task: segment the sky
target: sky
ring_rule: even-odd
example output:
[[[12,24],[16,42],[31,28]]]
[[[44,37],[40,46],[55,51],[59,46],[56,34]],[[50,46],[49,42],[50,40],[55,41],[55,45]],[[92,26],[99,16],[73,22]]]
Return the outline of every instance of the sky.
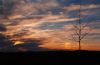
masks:
[[[25,51],[29,50],[33,51],[52,50],[76,50],[79,48],[78,43],[78,42],[74,41],[78,39],[78,37],[73,33],[75,32],[75,28],[74,25],[78,25],[79,20],[81,21],[83,27],[85,26],[84,30],[82,30],[82,34],[84,35],[84,33],[89,33],[82,39],[81,44],[82,50],[99,50],[100,52],[100,11],[100,0],[0,0],[0,12],[1,10],[0,17],[0,40],[1,38],[0,43],[4,43],[2,44],[1,45],[1,51],[8,51],[7,49],[15,51],[16,50]],[[73,34],[75,38],[75,40],[73,40],[73,39]],[[80,14],[80,18],[79,19],[79,14]],[[80,13],[79,12],[80,9]],[[8,42],[9,40],[9,44]]]

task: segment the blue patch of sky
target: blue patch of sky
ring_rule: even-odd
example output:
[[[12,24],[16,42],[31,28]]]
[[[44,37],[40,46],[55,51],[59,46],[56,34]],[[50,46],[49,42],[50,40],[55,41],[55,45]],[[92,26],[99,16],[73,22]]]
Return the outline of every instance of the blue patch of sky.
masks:
[[[54,13],[52,14],[59,14],[59,12],[65,12],[64,9],[63,10],[60,6],[59,8],[53,8],[50,10],[48,10]]]
[[[72,4],[77,4],[75,5],[80,4],[80,0],[58,0],[62,7],[63,6],[68,6]]]
[[[37,0],[27,0],[30,2],[37,2]]]
[[[82,4],[100,4],[100,0],[82,0]]]
[[[62,6],[66,6],[72,4],[80,4],[81,1],[82,1],[82,4],[89,4],[93,3],[96,4],[100,4],[100,0],[61,0],[57,0]],[[31,2],[40,2],[37,0],[28,0]],[[43,2],[47,2],[49,0],[45,1],[47,0],[43,0]]]
[[[96,4],[95,1],[97,0],[80,0],[83,2],[81,4],[85,5],[92,4]]]
[[[87,16],[85,19],[85,17],[81,19],[83,22],[93,22],[93,21],[97,22],[97,20],[100,20],[100,17],[96,15],[97,16]]]
[[[77,11],[72,11],[68,12],[69,17],[72,18],[78,18],[79,10],[75,10]]]
[[[0,6],[3,5],[3,1],[1,0],[0,1]]]
[[[73,4],[79,4],[80,2],[80,0],[66,0],[66,2],[63,3],[66,3],[67,1],[67,6],[68,5],[75,3]]]
[[[56,8],[52,8],[48,10],[45,11],[39,10],[39,13],[37,14],[45,14],[45,12],[50,11],[51,11],[55,14],[59,14],[57,13],[62,11],[63,13],[64,11],[62,8],[62,6],[67,6],[73,4],[80,4],[80,0],[56,0],[60,3],[61,7]],[[86,4],[95,3],[90,1],[90,0],[81,0],[83,4]],[[32,2],[37,2],[37,0],[29,0]],[[71,14],[77,14],[75,12],[71,12]],[[75,15],[72,15],[73,18]],[[99,0],[97,0],[97,1],[98,1]],[[43,2],[44,2],[44,1],[43,0]]]
[[[65,26],[63,25],[67,25],[71,23],[69,22],[65,22],[67,21],[63,22],[47,22],[43,23],[39,26],[36,28],[43,29],[61,29]]]
[[[100,11],[97,9],[93,11],[93,9],[91,9],[92,11],[96,14],[91,14],[89,13],[89,15],[88,14],[87,15],[81,15],[81,21],[85,23],[87,22],[94,22],[95,21],[95,22],[98,22],[97,20],[100,20],[100,15],[99,15],[100,13],[98,11]],[[78,14],[79,14],[79,11],[78,10],[72,11],[68,13],[70,18],[79,18]],[[82,10],[82,11],[87,11],[87,10]],[[90,11],[91,12],[91,11]],[[97,12],[97,13],[96,13]]]
[[[86,15],[81,15],[82,18],[94,18],[92,19],[96,18],[94,19],[100,19],[100,11],[99,13],[100,9],[98,8],[95,8],[91,9],[81,10],[81,12],[90,11],[90,13],[89,13]],[[79,11],[80,10],[73,10],[75,11],[71,11],[67,14],[69,14],[69,17],[78,17]],[[93,15],[91,12],[94,12]]]

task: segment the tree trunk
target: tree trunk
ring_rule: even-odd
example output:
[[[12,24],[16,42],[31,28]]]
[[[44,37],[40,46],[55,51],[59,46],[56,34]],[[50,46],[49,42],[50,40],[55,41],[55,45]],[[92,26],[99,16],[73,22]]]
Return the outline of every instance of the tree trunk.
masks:
[[[79,39],[79,50],[81,50],[81,41]]]

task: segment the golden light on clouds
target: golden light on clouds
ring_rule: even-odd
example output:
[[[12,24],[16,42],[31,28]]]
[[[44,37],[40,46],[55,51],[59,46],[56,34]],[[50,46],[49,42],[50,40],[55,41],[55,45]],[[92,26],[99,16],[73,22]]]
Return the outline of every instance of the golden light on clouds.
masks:
[[[74,3],[74,1],[73,0],[68,1],[62,0],[63,1],[53,0],[9,0],[7,1],[4,2],[6,3],[2,6],[4,7],[5,6],[3,9],[1,5],[2,12],[4,10],[4,18],[6,15],[7,19],[1,19],[1,16],[0,19],[0,30],[3,28],[7,29],[4,31],[0,31],[0,34],[5,36],[9,40],[11,41],[14,46],[17,46],[18,44],[18,50],[22,51],[26,51],[29,49],[24,48],[22,48],[28,44],[29,42],[33,49],[34,45],[35,42],[36,44],[36,46],[35,47],[40,48],[38,47],[50,49],[65,50],[74,50],[79,48],[78,44],[79,43],[71,39],[73,37],[74,32],[76,29],[72,28],[75,27],[78,29],[80,28],[80,26],[74,26],[74,22],[77,25],[77,21],[78,23],[80,18],[81,18],[83,25],[82,23],[81,28],[85,26],[89,21],[89,25],[82,30],[82,34],[81,35],[86,32],[86,33],[90,33],[90,37],[87,36],[83,41],[82,39],[81,46],[82,44],[82,49],[89,49],[87,50],[94,49],[98,49],[100,50],[99,45],[98,45],[100,42],[98,39],[100,38],[100,28],[99,24],[100,24],[99,16],[96,14],[100,14],[99,12],[100,4],[97,4],[93,2],[89,3],[88,0],[85,5],[85,1],[81,3],[81,10],[79,13],[80,7],[80,2],[78,1]],[[94,41],[90,41],[89,38],[93,38]],[[77,35],[75,35],[75,38],[77,41]],[[78,34],[76,33],[80,31],[76,31],[75,34]],[[3,15],[2,13],[1,11],[0,15]],[[80,13],[80,17],[79,19],[79,15]],[[91,25],[91,21],[93,22]],[[71,36],[72,34],[73,36],[72,36],[71,38]],[[36,41],[39,40],[39,42]],[[32,43],[33,45],[33,46],[31,45]],[[20,45],[21,48],[19,48]],[[7,11],[6,9],[7,7]],[[1,40],[0,42],[2,42]],[[67,4],[69,5],[66,5]],[[99,21],[96,21],[97,20]],[[90,31],[91,30],[93,31]],[[85,41],[87,42],[84,42]]]
[[[17,45],[24,44],[24,42],[18,41],[17,41],[12,45]]]
[[[76,44],[73,44],[69,42],[61,43],[53,43],[49,42],[47,43],[43,43],[43,44],[38,46],[38,47],[51,49],[55,49],[58,50],[56,49],[61,50],[76,50],[77,48]]]
[[[63,49],[64,51],[65,47],[64,49],[64,45],[56,43],[46,43],[48,44],[43,44],[38,46],[38,47],[50,49],[55,49],[58,50],[56,49],[60,50]]]
[[[7,31],[3,32],[4,35],[7,35],[11,36],[11,40],[15,40],[13,45],[17,45],[24,44],[24,42],[22,42],[22,39],[32,39],[37,38],[37,39],[41,38],[45,38],[46,39],[44,43],[44,40],[42,44],[41,42],[41,45],[37,46],[39,47],[51,49],[59,49],[68,50],[68,49],[70,50],[78,48],[79,47],[75,44],[73,44],[67,41],[66,36],[69,36],[71,32],[69,31],[67,31],[73,27],[73,26],[69,24],[67,25],[63,25],[63,29],[62,30],[60,29],[53,29],[55,30],[48,29],[44,30],[40,29],[35,29],[35,27],[37,27],[41,25],[46,22],[51,22],[53,23],[65,21],[67,22],[68,21],[75,21],[79,19],[77,18],[66,18],[56,15],[48,15],[44,17],[43,17],[40,19],[37,18],[21,20],[19,21],[18,25],[14,25],[12,26],[13,25],[8,25],[7,27]],[[94,30],[91,32],[99,32],[99,30]],[[17,36],[13,36],[15,35],[17,34]],[[21,50],[23,50],[22,48]]]

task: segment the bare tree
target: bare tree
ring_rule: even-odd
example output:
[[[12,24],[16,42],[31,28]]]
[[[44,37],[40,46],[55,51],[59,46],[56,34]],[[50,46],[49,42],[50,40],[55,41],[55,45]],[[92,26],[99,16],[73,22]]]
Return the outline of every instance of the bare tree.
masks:
[[[78,15],[79,19],[77,23],[76,21],[76,25],[74,22],[72,30],[73,31],[71,35],[71,39],[69,40],[72,40],[76,42],[78,42],[79,50],[83,49],[82,48],[81,43],[85,36],[86,37],[87,36],[91,29],[90,30],[89,24],[91,23],[86,22],[88,23],[84,23],[83,24],[81,15],[82,9],[81,11],[82,5],[82,4],[81,0],[80,0],[79,13]]]

